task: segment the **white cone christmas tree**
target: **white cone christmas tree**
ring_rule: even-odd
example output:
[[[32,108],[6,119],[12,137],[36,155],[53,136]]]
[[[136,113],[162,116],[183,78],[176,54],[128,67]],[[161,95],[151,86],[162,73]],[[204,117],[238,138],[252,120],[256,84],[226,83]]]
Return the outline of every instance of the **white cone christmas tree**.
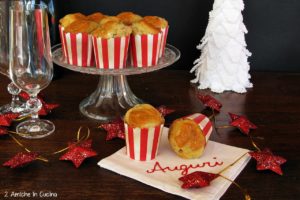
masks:
[[[209,14],[209,21],[205,35],[202,39],[200,44],[196,47],[201,51],[201,57],[194,61],[194,66],[191,70],[191,72],[195,72],[196,78],[190,82],[199,83],[199,89],[210,89],[214,92],[220,93],[224,91],[232,91],[240,93],[246,92],[246,88],[253,87],[249,80],[250,78],[249,71],[250,67],[248,62],[248,58],[252,54],[246,49],[245,34],[247,30],[243,22],[243,17],[241,12],[244,8],[243,0],[215,0],[212,11]]]

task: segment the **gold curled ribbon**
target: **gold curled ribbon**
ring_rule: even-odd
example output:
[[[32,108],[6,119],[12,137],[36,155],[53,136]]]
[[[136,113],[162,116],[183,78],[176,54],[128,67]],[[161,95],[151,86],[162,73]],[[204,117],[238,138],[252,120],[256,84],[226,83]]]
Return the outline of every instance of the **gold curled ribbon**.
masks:
[[[218,173],[217,174],[221,177],[229,181],[235,185],[235,186],[239,188],[244,195],[245,200],[251,200],[251,197],[247,191],[247,190],[240,186],[239,184],[232,180],[220,174],[222,173],[234,165],[239,161],[247,154],[249,153],[247,152],[241,156],[236,160],[232,163],[227,166]]]
[[[15,142],[27,152],[32,152],[27,148],[15,137],[11,134],[8,134]],[[44,157],[39,155],[37,158],[37,160],[40,160],[45,162],[49,162],[49,161],[48,159]],[[8,132],[11,133],[17,134],[16,132],[10,131]]]
[[[261,151],[261,150],[256,144],[253,139],[253,138],[249,133],[249,137],[252,145],[256,150]]]
[[[27,118],[30,118],[32,116],[30,114],[23,116],[19,118],[12,120],[17,122],[20,121],[21,121]]]
[[[87,126],[86,128],[87,130],[87,134],[81,137],[81,131],[83,127],[82,126],[78,129],[77,134],[77,138],[76,136],[77,142],[76,141],[75,145],[78,144],[83,141],[89,139],[90,135],[90,130]],[[61,149],[52,153],[52,155],[58,154],[63,152],[69,149],[69,147],[68,147]]]

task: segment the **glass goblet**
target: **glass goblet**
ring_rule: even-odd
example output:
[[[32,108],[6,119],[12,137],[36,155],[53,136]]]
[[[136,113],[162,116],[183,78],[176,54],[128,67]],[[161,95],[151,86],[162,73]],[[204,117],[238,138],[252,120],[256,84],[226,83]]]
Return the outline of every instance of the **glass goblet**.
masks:
[[[25,121],[19,124],[16,128],[18,134],[23,137],[32,139],[41,138],[49,135],[54,132],[55,128],[54,124],[47,120],[38,119],[38,111],[41,109],[42,105],[40,101],[37,97],[38,93],[49,85],[53,76],[53,67],[48,23],[47,10],[47,6],[40,4],[28,3],[10,7],[10,12],[9,16],[10,24],[10,42],[9,46],[10,54],[9,64],[10,70],[10,75],[11,79],[15,84],[18,87],[29,94],[30,98],[26,103],[27,108],[31,111],[31,119]]]
[[[8,11],[9,5],[17,4],[19,2],[15,1],[0,1],[0,73],[9,78],[9,74],[8,55]],[[1,106],[0,107],[0,114],[11,112],[16,113],[21,113],[19,114],[24,115],[28,114],[25,109],[25,103],[19,99],[18,95],[21,91],[20,89],[11,82],[7,87],[8,92],[12,95],[12,98],[11,103]]]

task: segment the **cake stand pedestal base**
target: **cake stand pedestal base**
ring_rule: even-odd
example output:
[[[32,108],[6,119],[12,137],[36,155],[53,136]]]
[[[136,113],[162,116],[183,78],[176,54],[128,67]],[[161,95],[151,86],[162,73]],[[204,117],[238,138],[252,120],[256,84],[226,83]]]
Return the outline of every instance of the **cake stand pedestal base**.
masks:
[[[143,101],[135,96],[131,90],[128,84],[127,79],[125,75],[104,75],[101,76],[96,90],[88,97],[81,102],[79,106],[80,112],[87,117],[105,122],[107,122],[123,116],[128,109],[138,104],[143,103]]]

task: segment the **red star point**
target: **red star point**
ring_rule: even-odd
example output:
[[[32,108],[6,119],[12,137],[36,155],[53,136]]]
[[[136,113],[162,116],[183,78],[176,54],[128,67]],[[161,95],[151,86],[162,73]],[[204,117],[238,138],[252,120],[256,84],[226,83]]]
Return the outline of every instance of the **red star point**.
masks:
[[[182,186],[181,187],[185,189],[190,188],[200,188],[205,187],[211,184],[209,183],[220,175],[216,174],[210,173],[205,172],[197,171],[179,178],[179,180],[183,182]]]
[[[222,105],[220,102],[211,96],[209,95],[197,94],[197,98],[204,104],[204,106],[208,107],[215,111],[220,112]]]
[[[77,144],[73,143],[69,143],[69,150],[65,154],[60,157],[60,160],[68,160],[72,161],[76,168],[77,168],[82,164],[85,159],[96,156],[97,154],[91,147],[92,140],[87,140]]]
[[[125,139],[125,129],[123,120],[119,118],[109,123],[103,124],[98,127],[102,128],[107,131],[106,141],[112,140],[112,139],[116,138]]]
[[[266,148],[262,151],[259,151],[249,152],[250,156],[256,160],[257,162],[257,167],[256,165],[257,170],[270,170],[280,175],[284,174],[283,173],[280,166],[286,162],[287,160],[284,158],[283,157],[274,155],[270,149]]]
[[[237,128],[243,133],[247,135],[249,134],[251,128],[252,129],[257,129],[257,126],[250,121],[249,121],[247,117],[238,115],[231,113],[227,113],[229,114],[232,121],[230,123],[231,126],[233,126]]]
[[[12,158],[3,164],[3,166],[6,166],[12,168],[16,168],[23,167],[36,160],[38,156],[38,154],[33,152],[21,152],[17,154]]]

